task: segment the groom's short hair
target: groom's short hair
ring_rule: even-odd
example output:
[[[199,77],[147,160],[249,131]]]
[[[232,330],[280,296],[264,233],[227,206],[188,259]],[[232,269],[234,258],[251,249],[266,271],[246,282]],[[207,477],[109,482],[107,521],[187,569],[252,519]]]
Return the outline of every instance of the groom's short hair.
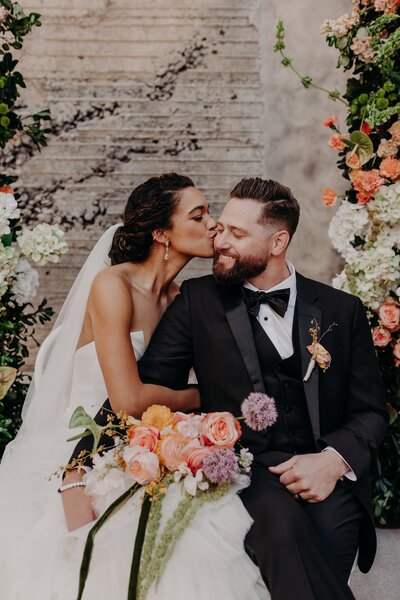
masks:
[[[264,206],[261,215],[260,222],[277,224],[283,226],[289,233],[291,239],[294,234],[298,224],[300,213],[300,207],[298,202],[289,188],[273,180],[266,180],[256,177],[252,178],[244,178],[234,187],[230,193],[230,198],[249,199],[262,203]]]

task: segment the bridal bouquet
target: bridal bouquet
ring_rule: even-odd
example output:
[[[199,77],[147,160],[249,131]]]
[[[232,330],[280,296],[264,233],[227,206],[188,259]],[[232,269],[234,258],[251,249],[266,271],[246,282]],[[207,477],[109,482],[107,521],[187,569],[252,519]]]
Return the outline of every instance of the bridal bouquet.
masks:
[[[78,600],[82,597],[89,569],[94,537],[103,524],[139,490],[144,492],[139,523],[136,535],[128,592],[128,600],[138,599],[143,600],[152,584],[159,581],[176,544],[203,503],[217,500],[226,494],[236,483],[243,488],[247,483],[253,456],[246,448],[234,449],[242,434],[240,419],[254,430],[265,430],[277,420],[277,413],[274,400],[265,394],[251,393],[242,404],[242,416],[236,419],[230,412],[217,412],[198,414],[173,413],[167,406],[152,405],[143,414],[139,421],[123,413],[109,413],[106,427],[101,427],[79,406],[71,417],[70,427],[84,426],[88,430],[72,439],[93,433],[94,438],[93,469],[84,476],[87,493],[97,498],[108,494],[111,489],[127,489],[105,511],[92,528],[88,535],[81,567]],[[161,532],[160,530],[163,498],[171,484],[182,485],[182,498]],[[83,464],[88,453],[84,452],[66,467],[67,471]],[[109,436],[113,443],[110,447],[98,446],[102,434]]]

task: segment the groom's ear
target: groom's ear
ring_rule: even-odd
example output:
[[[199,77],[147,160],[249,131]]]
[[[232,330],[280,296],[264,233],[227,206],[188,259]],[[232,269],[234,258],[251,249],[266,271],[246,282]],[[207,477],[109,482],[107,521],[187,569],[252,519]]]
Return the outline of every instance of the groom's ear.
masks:
[[[288,231],[283,229],[278,231],[273,235],[272,239],[272,243],[271,252],[274,256],[278,256],[284,253],[289,245],[290,239],[290,235]]]
[[[153,240],[162,244],[164,244],[168,241],[168,236],[165,229],[157,229],[152,232],[152,234]]]

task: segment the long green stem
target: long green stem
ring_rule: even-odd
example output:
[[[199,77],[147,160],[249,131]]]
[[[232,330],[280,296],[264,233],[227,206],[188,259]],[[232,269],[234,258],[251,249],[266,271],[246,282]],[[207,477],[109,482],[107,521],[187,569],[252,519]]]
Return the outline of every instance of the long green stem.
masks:
[[[133,555],[130,576],[128,590],[128,600],[136,600],[140,563],[143,546],[146,530],[148,520],[151,507],[151,499],[149,495],[145,494],[143,501],[141,512],[136,535]]]

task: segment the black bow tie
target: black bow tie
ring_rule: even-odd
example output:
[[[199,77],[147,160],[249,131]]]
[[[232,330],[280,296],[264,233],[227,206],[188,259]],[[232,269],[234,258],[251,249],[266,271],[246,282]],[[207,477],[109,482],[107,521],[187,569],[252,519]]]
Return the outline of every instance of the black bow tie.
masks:
[[[249,315],[255,318],[257,318],[259,312],[260,304],[265,303],[269,304],[271,307],[279,316],[284,317],[287,309],[290,296],[290,288],[287,288],[270,292],[256,291],[246,288],[242,288],[243,292],[244,300],[246,304]]]

